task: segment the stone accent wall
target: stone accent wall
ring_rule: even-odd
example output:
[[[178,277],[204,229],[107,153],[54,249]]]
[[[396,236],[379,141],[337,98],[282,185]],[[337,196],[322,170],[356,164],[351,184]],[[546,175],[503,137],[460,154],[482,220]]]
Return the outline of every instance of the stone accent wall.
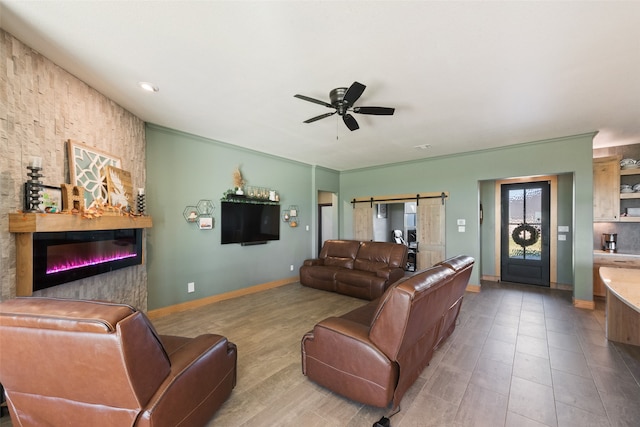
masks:
[[[15,238],[8,230],[8,214],[23,209],[23,184],[27,178],[27,166],[32,155],[42,157],[44,184],[57,185],[70,182],[66,141],[70,139],[84,142],[88,145],[121,158],[123,169],[131,172],[133,188],[145,187],[145,130],[143,121],[6,32],[0,29],[0,301],[14,297],[16,289],[16,261]],[[35,292],[34,295],[68,298],[100,299],[128,303],[143,310],[147,309],[147,280],[146,265],[127,268]]]

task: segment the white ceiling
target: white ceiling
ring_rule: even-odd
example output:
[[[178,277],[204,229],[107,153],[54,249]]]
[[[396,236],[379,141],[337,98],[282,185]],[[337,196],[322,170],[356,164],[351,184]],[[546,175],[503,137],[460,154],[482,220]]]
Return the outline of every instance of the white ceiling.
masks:
[[[509,1],[254,1],[0,1],[0,26],[145,121],[243,147],[333,169],[344,170],[598,131],[595,147],[640,143],[640,2],[593,1],[543,2]],[[395,116],[354,115],[361,128],[351,133],[337,115],[307,125],[302,121],[332,110],[292,97],[297,93],[328,101],[330,89],[349,85],[357,80],[368,87],[356,105],[396,107]],[[137,88],[138,81],[151,81],[161,89],[153,95]],[[432,146],[424,151],[413,147],[425,144]]]

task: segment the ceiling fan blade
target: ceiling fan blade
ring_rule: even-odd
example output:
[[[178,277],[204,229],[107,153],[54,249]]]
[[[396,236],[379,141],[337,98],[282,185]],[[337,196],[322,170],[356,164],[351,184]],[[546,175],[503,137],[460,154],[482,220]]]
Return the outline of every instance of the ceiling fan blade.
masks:
[[[344,116],[343,114],[343,120],[346,126],[352,131],[359,129],[359,126],[355,118],[349,114],[345,114]]]
[[[366,114],[375,115],[393,115],[396,108],[382,107],[362,107],[354,107],[353,110],[354,113]]]
[[[298,94],[297,93],[294,97],[307,101],[322,105],[330,108],[334,108],[334,106],[324,101]]]
[[[365,90],[366,86],[356,81],[348,88],[344,96],[343,101],[349,105],[353,105],[360,97]]]
[[[329,117],[335,114],[336,114],[337,111],[333,111],[335,112],[326,113],[309,119],[303,122],[306,123],[311,123],[324,118]]]

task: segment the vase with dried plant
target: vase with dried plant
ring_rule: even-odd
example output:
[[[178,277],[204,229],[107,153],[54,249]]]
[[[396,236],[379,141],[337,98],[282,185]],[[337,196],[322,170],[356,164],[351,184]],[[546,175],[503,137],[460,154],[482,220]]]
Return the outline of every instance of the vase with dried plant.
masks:
[[[245,184],[242,174],[238,166],[234,171],[233,174],[233,178],[234,188],[237,195],[243,195],[244,193],[243,188]]]

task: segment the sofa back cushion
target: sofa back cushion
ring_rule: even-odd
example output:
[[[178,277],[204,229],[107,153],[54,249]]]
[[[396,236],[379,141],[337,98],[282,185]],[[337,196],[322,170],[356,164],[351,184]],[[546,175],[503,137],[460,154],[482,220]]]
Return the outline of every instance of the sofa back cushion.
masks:
[[[101,409],[115,424],[132,424],[142,406],[147,403],[170,372],[170,362],[158,337],[144,314],[127,305],[90,301],[28,297],[4,301],[0,306],[0,379],[17,411],[27,408],[35,419],[61,414],[72,414],[82,420],[80,413],[96,406],[109,409]]]
[[[334,266],[352,269],[354,268],[354,261],[358,252],[361,243],[359,241],[351,240],[326,240],[318,257],[323,260],[323,265],[328,266]]]
[[[415,346],[418,341],[422,340],[435,341],[438,335],[437,326],[439,320],[445,310],[446,292],[435,292],[441,288],[445,288],[454,276],[455,272],[446,266],[435,266],[408,277],[404,278],[389,287],[381,299],[376,313],[371,324],[370,339],[392,360],[397,361],[399,356],[405,351]]]
[[[397,268],[404,268],[408,249],[405,245],[388,242],[363,242],[361,245],[354,263],[354,269],[368,271],[372,272],[386,267]]]

